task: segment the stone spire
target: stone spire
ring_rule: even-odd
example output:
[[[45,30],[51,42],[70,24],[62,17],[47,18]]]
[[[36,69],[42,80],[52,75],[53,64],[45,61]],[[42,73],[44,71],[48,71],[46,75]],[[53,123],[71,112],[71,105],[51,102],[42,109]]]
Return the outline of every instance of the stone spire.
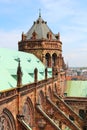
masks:
[[[34,70],[34,82],[37,83],[38,79],[38,69],[36,67]]]
[[[58,31],[58,39],[60,42],[60,33]]]
[[[21,87],[22,83],[22,73],[20,63],[20,58],[18,62],[17,75],[17,86],[20,87]]]
[[[39,9],[39,17],[41,17],[41,9]]]

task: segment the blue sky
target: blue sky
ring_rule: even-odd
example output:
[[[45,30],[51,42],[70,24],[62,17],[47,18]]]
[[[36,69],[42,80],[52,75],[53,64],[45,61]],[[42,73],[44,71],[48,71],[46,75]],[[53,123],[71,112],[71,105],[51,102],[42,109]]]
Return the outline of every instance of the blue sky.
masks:
[[[61,38],[61,40],[63,44],[63,56],[65,60],[66,64],[67,62],[69,66],[86,66],[87,68],[87,0],[0,0],[0,47],[15,49],[17,50],[18,47],[17,46],[18,41],[20,41],[22,32],[26,33],[30,28],[35,20],[38,18],[39,14],[39,7],[41,10],[41,14],[42,18],[46,21],[48,25],[55,34],[59,32],[60,32]]]

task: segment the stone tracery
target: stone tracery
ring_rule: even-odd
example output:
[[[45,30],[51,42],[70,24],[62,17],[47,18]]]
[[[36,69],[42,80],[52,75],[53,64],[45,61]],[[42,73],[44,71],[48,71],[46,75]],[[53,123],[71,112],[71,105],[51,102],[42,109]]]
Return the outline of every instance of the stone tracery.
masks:
[[[31,98],[27,98],[27,99],[24,104],[23,109],[23,113],[24,119],[27,124],[32,127],[33,124],[34,114],[33,110],[34,111],[33,109],[33,105],[30,99]]]
[[[0,115],[0,130],[15,130],[15,125],[14,120],[11,113],[8,109],[7,110],[6,107]]]

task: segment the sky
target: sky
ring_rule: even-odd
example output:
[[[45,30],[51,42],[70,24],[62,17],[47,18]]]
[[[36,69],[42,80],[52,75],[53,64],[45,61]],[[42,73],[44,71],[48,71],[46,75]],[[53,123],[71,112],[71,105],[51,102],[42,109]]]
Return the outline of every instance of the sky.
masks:
[[[65,63],[72,67],[87,67],[87,0],[0,0],[0,47],[18,50],[18,41],[20,41],[22,32],[26,33],[31,27],[32,26],[34,21],[39,17],[39,9],[41,9],[41,16],[46,22],[47,20],[47,24],[54,34],[58,34],[56,33],[60,32],[60,38],[62,42],[63,58],[64,56]]]

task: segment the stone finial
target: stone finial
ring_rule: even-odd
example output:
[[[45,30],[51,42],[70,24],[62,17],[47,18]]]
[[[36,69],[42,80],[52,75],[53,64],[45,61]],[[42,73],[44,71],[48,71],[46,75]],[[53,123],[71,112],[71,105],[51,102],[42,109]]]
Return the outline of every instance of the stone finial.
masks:
[[[22,41],[26,40],[26,34],[25,36],[24,32],[22,32]]]
[[[56,39],[59,41],[60,41],[60,33],[58,31],[58,34],[55,34]]]
[[[36,67],[34,70],[34,82],[37,83],[38,79],[38,69]]]
[[[41,17],[41,9],[39,9],[39,17]]]
[[[58,31],[58,40],[60,40],[60,33]]]
[[[17,85],[19,88],[22,84],[22,73],[20,63],[20,58],[18,62],[17,75]]]

